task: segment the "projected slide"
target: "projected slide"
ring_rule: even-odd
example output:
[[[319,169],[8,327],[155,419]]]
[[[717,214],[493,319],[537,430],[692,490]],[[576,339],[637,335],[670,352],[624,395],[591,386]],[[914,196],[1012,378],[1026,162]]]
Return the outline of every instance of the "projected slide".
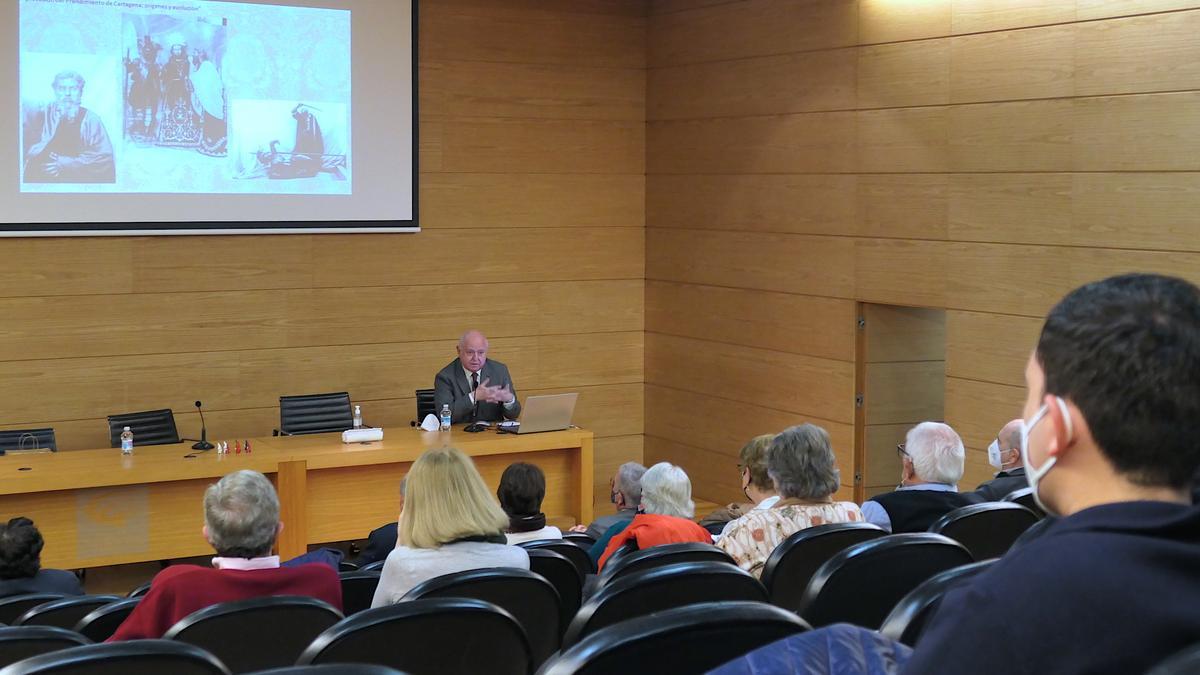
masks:
[[[174,0],[19,0],[19,138],[20,192],[99,193],[352,195],[353,171],[351,132],[351,10],[248,3]]]

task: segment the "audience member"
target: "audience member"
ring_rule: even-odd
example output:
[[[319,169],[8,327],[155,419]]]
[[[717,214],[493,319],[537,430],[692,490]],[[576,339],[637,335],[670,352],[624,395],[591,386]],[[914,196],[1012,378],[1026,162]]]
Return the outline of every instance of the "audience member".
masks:
[[[716,545],[724,550],[744,569],[759,577],[767,559],[778,544],[795,532],[815,525],[863,521],[863,514],[854,502],[835,502],[832,497],[840,485],[840,476],[829,435],[823,428],[810,424],[802,424],[788,429],[773,438],[766,453],[766,472],[780,498],[772,507],[754,510],[731,523]]]
[[[501,507],[507,515],[509,522],[506,531],[507,544],[544,539],[562,539],[562,532],[556,527],[546,525],[546,516],[541,510],[541,504],[545,496],[546,484],[544,473],[538,466],[529,463],[520,462],[509,465],[503,472],[497,494]]]
[[[896,447],[902,462],[901,484],[892,492],[878,495],[862,504],[862,514],[866,520],[892,532],[924,532],[939,518],[954,509],[974,502],[972,498],[957,492],[957,483],[963,475],[965,452],[960,436],[949,425],[933,422],[924,422],[908,430],[905,443]]]
[[[312,596],[342,610],[341,588],[337,572],[321,562],[281,568],[278,557],[270,554],[283,525],[279,518],[279,501],[273,486],[263,474],[243,469],[227,475],[207,489],[204,496],[204,536],[217,553],[210,568],[191,565],[171,566],[156,575],[148,593],[110,639],[112,641],[161,637],[172,625],[193,612],[218,603],[266,596],[289,595]]]
[[[641,499],[641,479],[647,468],[636,462],[628,462],[621,465],[609,482],[610,492],[610,500],[617,508],[617,513],[599,516],[589,525],[585,526],[581,524],[571,528],[571,532],[584,532],[595,540],[599,540],[609,528],[618,523],[627,523],[636,515]]]
[[[1021,419],[1015,419],[1006,424],[989,446],[988,451],[989,464],[998,470],[992,479],[978,486],[974,492],[968,495],[981,502],[999,501],[1012,492],[1029,486],[1022,465],[1019,447]]]
[[[426,580],[450,573],[482,568],[501,567],[529,568],[529,557],[523,548],[507,545],[504,531],[510,520],[489,491],[470,458],[455,448],[442,448],[425,451],[413,464],[404,482],[403,504],[398,525],[399,545],[387,556],[372,605],[378,607],[396,603],[412,588]]]
[[[44,546],[43,537],[30,519],[23,517],[14,517],[0,527],[0,597],[34,593],[59,593],[65,595],[82,595],[83,591],[79,580],[73,573],[63,570],[40,568],[40,554]]]
[[[597,563],[601,569],[613,553],[628,541],[634,541],[640,550],[663,544],[692,542],[711,543],[711,534],[690,519],[694,516],[694,503],[691,498],[691,485],[688,476],[681,468],[662,461],[649,468],[641,479],[642,497],[639,513],[627,523],[619,523],[611,527],[600,541],[608,540]]]
[[[1049,514],[1062,516],[1042,536],[1009,553],[965,585],[949,592],[928,624],[906,673],[1053,673],[1057,675],[1141,673],[1168,656],[1196,642],[1200,626],[1200,510],[1191,505],[1191,480],[1200,467],[1200,308],[1200,289],[1181,279],[1135,273],[1091,283],[1072,291],[1050,311],[1025,371],[1027,393],[1020,442],[1022,461],[1034,496]]]
[[[369,533],[366,545],[355,562],[360,568],[375,562],[385,560],[388,554],[397,547],[398,536],[398,520],[384,524]],[[403,498],[407,477],[406,475],[400,482],[400,505],[402,511],[403,505]]]
[[[739,454],[738,468],[741,490],[751,504],[731,503],[711,513],[700,520],[699,524],[714,534],[714,540],[723,535],[731,523],[751,511],[757,509],[767,509],[774,505],[779,499],[772,481],[767,471],[766,460],[767,450],[775,436],[771,434],[764,434],[754,438],[744,445]]]

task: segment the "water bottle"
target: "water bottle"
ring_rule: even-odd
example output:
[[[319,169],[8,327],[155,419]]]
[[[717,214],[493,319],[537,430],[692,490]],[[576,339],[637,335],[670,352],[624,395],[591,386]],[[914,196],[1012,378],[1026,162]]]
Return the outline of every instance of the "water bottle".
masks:
[[[449,431],[451,426],[451,410],[449,404],[444,404],[440,414],[440,427],[441,431]]]
[[[363,426],[363,421],[362,417],[361,408],[359,405],[355,405],[353,412],[353,427],[356,429],[361,429]]]
[[[133,455],[133,434],[129,426],[125,426],[120,436],[121,444],[121,450],[123,455]]]

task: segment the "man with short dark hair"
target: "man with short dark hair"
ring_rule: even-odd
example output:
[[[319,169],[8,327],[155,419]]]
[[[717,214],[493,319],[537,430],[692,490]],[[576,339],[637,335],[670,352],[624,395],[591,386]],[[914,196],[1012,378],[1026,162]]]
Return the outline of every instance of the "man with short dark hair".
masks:
[[[1012,492],[1025,488],[1028,484],[1022,464],[1019,446],[1022,419],[1015,419],[1006,424],[989,446],[988,451],[989,464],[998,470],[992,479],[978,486],[974,492],[969,494],[981,502],[999,501]]]
[[[1190,486],[1200,464],[1200,304],[1200,289],[1182,279],[1138,274],[1110,278],[1075,289],[1050,311],[1026,368],[1027,393],[1020,442],[1022,461],[1035,497],[1048,513],[1061,516],[1042,536],[1008,553],[989,569],[945,596],[909,662],[906,673],[1099,674],[1140,673],[1172,654],[1196,642],[1200,630],[1200,511],[1191,504]]]
[[[279,518],[279,501],[273,486],[263,474],[254,471],[242,470],[227,475],[205,491],[203,535],[217,553],[212,569],[193,565],[174,565],[160,572],[153,580],[150,590],[109,641],[160,637],[179,620],[194,612],[214,604],[257,597],[291,595],[315,597],[342,610],[342,598],[339,578],[333,568],[323,563],[309,563],[281,568],[278,557],[270,554],[283,525]]]

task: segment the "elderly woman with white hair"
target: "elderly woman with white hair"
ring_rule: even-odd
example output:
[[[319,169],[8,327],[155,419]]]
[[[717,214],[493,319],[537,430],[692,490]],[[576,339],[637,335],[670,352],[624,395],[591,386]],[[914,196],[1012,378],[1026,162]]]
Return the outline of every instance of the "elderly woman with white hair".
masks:
[[[694,516],[694,503],[691,498],[691,485],[687,474],[677,466],[663,462],[650,467],[641,478],[641,501],[638,514],[629,522],[616,524],[604,535],[610,539],[599,560],[601,569],[609,558],[628,541],[635,541],[639,550],[662,544],[694,542],[711,543],[711,534],[690,519]]]
[[[766,561],[776,546],[793,533],[815,525],[863,521],[863,516],[858,506],[852,502],[834,502],[833,495],[839,487],[840,477],[829,435],[823,428],[809,423],[788,428],[776,436],[767,452],[767,471],[780,498],[771,508],[752,511],[731,523],[717,543],[744,569],[759,577]]]

